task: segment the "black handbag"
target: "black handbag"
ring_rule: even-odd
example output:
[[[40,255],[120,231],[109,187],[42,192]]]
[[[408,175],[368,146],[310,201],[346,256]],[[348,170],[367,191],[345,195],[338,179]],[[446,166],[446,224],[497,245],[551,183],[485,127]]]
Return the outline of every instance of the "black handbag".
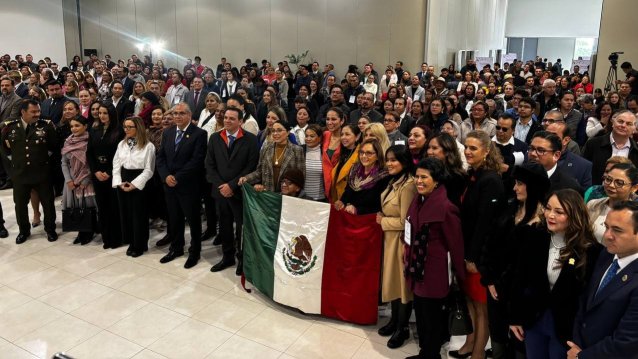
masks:
[[[473,327],[464,293],[463,293],[454,279],[450,288],[450,292],[448,298],[450,311],[448,321],[449,333],[453,336],[458,336],[467,335],[473,333]]]
[[[97,212],[96,208],[86,208],[86,200],[83,191],[80,207],[75,207],[75,193],[72,191],[73,201],[73,207],[62,210],[62,230],[65,232],[95,232],[97,225]]]

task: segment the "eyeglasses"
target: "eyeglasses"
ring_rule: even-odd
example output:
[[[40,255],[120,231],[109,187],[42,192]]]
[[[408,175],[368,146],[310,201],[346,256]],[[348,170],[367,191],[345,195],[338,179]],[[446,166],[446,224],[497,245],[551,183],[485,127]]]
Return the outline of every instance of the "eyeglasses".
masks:
[[[506,127],[499,126],[495,126],[495,128],[497,131],[506,132],[510,130],[510,128]]]
[[[359,156],[362,157],[367,157],[367,158],[371,157],[376,156],[376,152],[370,151],[359,151]]]
[[[553,151],[546,149],[538,147],[535,147],[530,145],[528,148],[528,153],[535,152],[540,156],[542,156],[549,152],[553,152]]]
[[[288,179],[283,179],[282,182],[283,185],[289,186],[294,183]]]
[[[603,181],[605,185],[611,185],[613,182],[614,187],[619,188],[621,188],[630,183],[624,181],[624,180],[619,179],[615,179],[612,177],[608,175],[603,175],[602,180]]]
[[[134,126],[128,126],[124,125],[123,128],[125,131],[128,130],[136,129],[136,127]]]
[[[565,121],[563,120],[559,120],[544,118],[542,121],[543,124],[547,124],[550,125],[556,123],[565,123]]]

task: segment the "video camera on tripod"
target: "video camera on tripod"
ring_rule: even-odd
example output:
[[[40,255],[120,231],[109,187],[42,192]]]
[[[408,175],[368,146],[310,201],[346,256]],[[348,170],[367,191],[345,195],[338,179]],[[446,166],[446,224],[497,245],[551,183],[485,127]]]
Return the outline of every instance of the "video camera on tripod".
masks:
[[[620,52],[612,52],[609,56],[608,58],[612,65],[612,66],[616,67],[618,62],[619,56],[617,55],[622,54],[624,54],[624,52]]]
[[[608,58],[611,63],[608,73],[604,89],[606,93],[612,90],[616,90],[617,78],[617,67],[619,56],[619,54],[624,54],[624,52],[619,51],[617,52],[612,52]]]

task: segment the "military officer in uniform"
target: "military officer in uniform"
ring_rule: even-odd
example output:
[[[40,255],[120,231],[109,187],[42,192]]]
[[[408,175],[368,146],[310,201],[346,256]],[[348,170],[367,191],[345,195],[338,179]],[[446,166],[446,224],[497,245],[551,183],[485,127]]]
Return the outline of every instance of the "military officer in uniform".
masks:
[[[20,231],[16,239],[16,243],[20,244],[26,241],[30,235],[30,223],[28,213],[28,206],[31,190],[35,190],[38,194],[44,210],[44,226],[49,242],[55,241],[58,237],[55,228],[55,213],[53,189],[49,176],[51,165],[61,165],[51,163],[51,156],[54,151],[59,151],[56,132],[50,120],[40,119],[40,106],[38,102],[33,100],[24,100],[20,107],[21,118],[8,121],[1,130],[1,144],[0,148],[4,156],[11,160],[11,169],[10,173],[14,186],[13,193],[17,223]]]

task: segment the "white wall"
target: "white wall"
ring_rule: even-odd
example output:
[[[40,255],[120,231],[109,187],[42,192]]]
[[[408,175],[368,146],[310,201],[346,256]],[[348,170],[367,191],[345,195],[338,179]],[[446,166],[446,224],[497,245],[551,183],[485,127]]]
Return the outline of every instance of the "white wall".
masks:
[[[453,62],[457,51],[462,50],[479,50],[478,56],[489,56],[489,50],[505,48],[504,35],[506,9],[510,0],[428,0],[428,17],[426,33],[426,61],[437,68],[446,67]]]
[[[636,23],[635,14],[638,13],[638,1],[634,0],[605,0],[603,6],[600,32],[598,46],[598,57],[595,72],[595,77],[594,82],[596,87],[604,88],[605,83],[610,64],[608,57],[611,52],[622,51],[624,54],[619,55],[618,67],[617,71],[619,80],[625,79],[625,75],[619,66],[626,61],[632,63],[634,69],[638,68],[638,46],[636,46],[636,40],[638,37],[638,27],[634,24]]]
[[[334,64],[338,73],[342,74],[349,64],[361,65],[371,61],[375,63],[375,67],[381,74],[386,65],[402,60],[408,69],[418,68],[424,58],[425,0],[403,0],[399,3],[385,0],[247,0],[81,0],[83,48],[97,48],[100,57],[108,53],[115,59],[128,58],[134,53],[140,53],[134,46],[141,39],[162,39],[168,51],[161,56],[169,66],[183,66],[186,58],[201,55],[204,64],[215,66],[223,55],[233,64],[241,65],[247,57],[258,63],[264,58],[276,62],[284,59],[285,55],[310,50],[307,62],[312,57],[323,65],[329,62]],[[77,51],[68,55],[77,54],[78,46],[68,46]]]
[[[571,67],[571,63],[573,59],[575,43],[575,38],[538,38],[537,55],[548,59],[549,62],[555,63],[556,59],[560,58],[564,68]]]
[[[67,62],[63,21],[62,0],[3,0],[0,4],[0,23],[3,27],[4,31],[0,45],[2,53],[8,53],[13,57],[17,54],[25,55],[30,52],[36,61],[48,56],[63,67]]]
[[[507,11],[507,21],[505,31],[505,36],[510,37],[583,37],[598,38],[603,0],[509,0],[509,5]]]

